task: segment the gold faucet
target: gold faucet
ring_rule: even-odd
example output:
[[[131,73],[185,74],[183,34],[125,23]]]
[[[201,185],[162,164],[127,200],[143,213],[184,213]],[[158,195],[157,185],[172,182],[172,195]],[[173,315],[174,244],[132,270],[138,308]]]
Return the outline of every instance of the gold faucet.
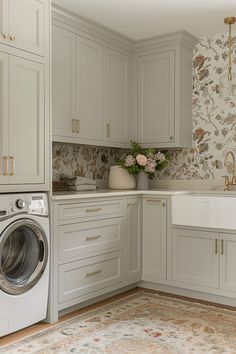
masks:
[[[224,191],[228,191],[230,190],[230,186],[235,185],[236,185],[236,178],[235,173],[236,161],[234,153],[232,151],[228,151],[225,156],[224,161],[224,166],[228,167],[227,166],[227,162],[230,155],[232,157],[233,169],[232,177],[230,178],[229,176],[225,176],[225,182]]]

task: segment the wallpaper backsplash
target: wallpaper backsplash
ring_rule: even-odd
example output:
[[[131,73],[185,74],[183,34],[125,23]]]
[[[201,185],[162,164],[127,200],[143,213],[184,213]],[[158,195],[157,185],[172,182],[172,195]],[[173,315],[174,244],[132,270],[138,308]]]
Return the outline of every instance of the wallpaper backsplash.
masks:
[[[221,177],[227,173],[232,173],[232,163],[228,163],[226,167],[224,165],[225,154],[230,150],[236,153],[236,75],[234,76],[231,87],[227,79],[227,33],[223,33],[214,36],[201,38],[198,43],[194,52],[193,61],[193,145],[191,149],[187,149],[171,151],[172,159],[169,167],[159,173],[158,178],[173,180],[213,180]],[[61,173],[66,173],[73,176],[78,175],[107,181],[109,168],[126,152],[124,150],[112,148],[96,147],[59,143],[53,143],[53,179],[58,180]],[[234,53],[233,72],[236,72],[236,37],[234,37]]]

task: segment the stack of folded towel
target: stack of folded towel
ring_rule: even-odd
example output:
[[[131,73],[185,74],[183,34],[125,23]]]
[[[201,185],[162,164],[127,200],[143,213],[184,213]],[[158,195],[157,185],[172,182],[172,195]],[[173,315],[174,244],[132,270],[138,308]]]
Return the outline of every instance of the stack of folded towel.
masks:
[[[65,174],[61,174],[60,177],[60,179],[66,182],[67,186],[67,190],[72,191],[96,191],[97,189],[96,181],[90,179],[90,178],[75,176],[77,177],[71,177]]]

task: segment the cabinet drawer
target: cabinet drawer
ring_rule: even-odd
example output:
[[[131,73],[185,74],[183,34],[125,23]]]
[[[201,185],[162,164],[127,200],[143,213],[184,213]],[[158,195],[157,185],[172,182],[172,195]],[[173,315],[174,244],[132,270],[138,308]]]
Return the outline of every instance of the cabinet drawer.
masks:
[[[106,218],[118,216],[123,216],[123,205],[122,200],[111,200],[109,201],[104,201],[82,202],[74,203],[59,205],[59,224],[64,224],[75,220],[80,221],[101,219],[101,217]]]
[[[84,258],[89,255],[94,255],[97,253],[105,253],[109,251],[114,251],[123,248],[123,241],[122,218],[111,218],[113,219],[108,219],[89,222],[83,222],[74,224],[64,225],[59,226],[59,259],[64,260],[79,256]]]
[[[109,253],[105,255],[93,257],[87,259],[69,263],[59,266],[59,303],[84,295],[103,288],[117,284],[123,280],[123,252],[121,251]]]

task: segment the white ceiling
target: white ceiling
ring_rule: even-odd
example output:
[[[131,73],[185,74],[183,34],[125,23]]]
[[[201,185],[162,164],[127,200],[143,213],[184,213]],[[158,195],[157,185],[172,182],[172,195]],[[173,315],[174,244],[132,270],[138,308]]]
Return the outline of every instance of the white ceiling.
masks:
[[[223,21],[224,17],[231,16],[236,16],[236,0],[52,0],[55,4],[81,16],[85,17],[112,29],[134,40],[155,36],[155,35],[174,31],[184,29],[198,37],[221,32],[227,32],[228,28]]]

